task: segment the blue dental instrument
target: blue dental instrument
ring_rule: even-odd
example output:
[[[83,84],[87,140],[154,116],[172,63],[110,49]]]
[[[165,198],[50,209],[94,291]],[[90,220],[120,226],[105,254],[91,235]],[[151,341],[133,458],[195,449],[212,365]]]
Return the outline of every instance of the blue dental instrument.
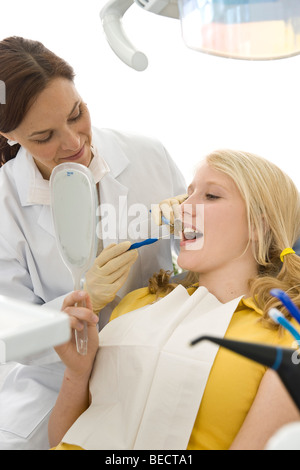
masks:
[[[149,245],[154,243],[158,241],[160,239],[158,238],[151,238],[144,240],[141,242],[139,242],[132,244],[128,250],[129,251],[133,249],[136,249],[140,247],[145,245]]]
[[[171,225],[170,222],[166,217],[162,215],[161,218],[163,223],[167,225]]]
[[[127,250],[129,251],[133,249],[136,249],[146,245],[149,245],[154,243],[161,239],[170,237],[167,234],[166,236],[162,236],[157,238],[149,238],[142,241],[141,242],[133,243],[129,249]],[[162,222],[167,225],[171,225],[169,220],[164,216],[162,214]],[[151,211],[152,210],[148,211],[151,212]]]
[[[158,241],[159,240],[166,238],[169,238],[169,235],[165,235],[157,238],[149,238],[142,241],[141,242],[133,243],[127,251],[131,251],[130,250],[139,248],[143,246],[152,244]]]
[[[170,226],[174,224],[171,224],[169,220],[163,215],[161,217],[162,222],[167,225],[171,225]],[[151,213],[151,209],[150,208],[149,213]]]
[[[268,313],[271,318],[277,323],[284,327],[296,340],[299,346],[300,344],[300,334],[294,327],[284,316],[278,309],[274,308],[271,308]]]
[[[300,312],[299,308],[295,305],[287,294],[283,291],[279,289],[272,289],[270,292],[273,296],[279,299],[286,308],[287,308],[290,313],[297,321],[300,325]]]

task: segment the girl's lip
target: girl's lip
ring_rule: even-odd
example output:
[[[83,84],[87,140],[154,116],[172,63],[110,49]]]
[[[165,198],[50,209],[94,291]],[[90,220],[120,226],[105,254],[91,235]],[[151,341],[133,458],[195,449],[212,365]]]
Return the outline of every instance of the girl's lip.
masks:
[[[69,157],[64,158],[61,160],[68,161],[74,161],[79,159],[83,156],[85,148],[85,145],[83,145],[83,146],[80,150],[80,151],[73,155]]]
[[[199,250],[203,248],[203,238],[194,239],[190,240],[186,239],[182,239],[180,242],[180,247],[182,248],[186,247],[187,250]]]
[[[184,246],[186,244],[195,243],[201,239],[201,238],[188,239],[184,238],[180,241],[180,246]]]
[[[184,245],[189,244],[195,242],[195,240],[190,240],[184,239],[180,241],[180,247],[182,246],[186,246]]]

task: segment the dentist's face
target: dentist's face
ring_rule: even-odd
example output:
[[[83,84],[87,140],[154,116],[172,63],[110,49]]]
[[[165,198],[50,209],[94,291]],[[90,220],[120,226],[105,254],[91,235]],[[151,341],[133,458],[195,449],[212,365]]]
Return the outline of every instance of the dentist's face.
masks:
[[[63,162],[76,162],[88,166],[91,160],[91,124],[89,112],[78,93],[72,81],[62,78],[55,78],[46,89],[42,91],[31,107],[20,125],[8,135],[9,138],[16,141],[28,150],[33,157],[40,171],[45,179],[49,178],[54,167]]]
[[[212,168],[205,161],[199,168],[192,183],[188,189],[188,198],[181,206],[183,218],[183,226],[187,231],[188,239],[183,235],[180,245],[181,249],[178,259],[178,263],[182,268],[199,273],[207,273],[230,265],[232,261],[240,258],[244,254],[249,238],[247,217],[245,203],[234,181],[228,176],[223,173]],[[191,240],[191,229],[203,232],[204,236],[199,235]],[[200,211],[196,212],[197,205],[203,205],[204,221]],[[247,256],[252,256],[251,247],[247,251]]]

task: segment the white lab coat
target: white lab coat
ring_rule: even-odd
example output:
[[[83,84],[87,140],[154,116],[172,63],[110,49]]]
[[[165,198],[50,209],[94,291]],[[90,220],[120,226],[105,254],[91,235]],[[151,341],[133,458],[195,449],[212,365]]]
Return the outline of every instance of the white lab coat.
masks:
[[[1,216],[0,239],[0,294],[47,306],[50,302],[60,308],[62,297],[73,289],[71,276],[61,259],[56,245],[49,204],[49,182],[43,179],[30,155],[22,147],[16,158],[3,166],[0,171],[0,212]],[[107,129],[101,130],[93,129],[93,146],[98,156],[98,165],[92,169],[96,182],[100,180],[100,203],[112,203],[117,208],[117,237],[112,240],[103,240],[104,247],[113,241],[124,241],[119,236],[127,222],[127,214],[124,208],[119,210],[119,196],[124,201],[126,196],[127,209],[136,203],[142,203],[148,207],[168,197],[185,192],[185,184],[184,179],[164,148],[160,143],[149,138],[131,135]],[[0,393],[0,450],[9,449],[48,449],[47,418],[55,402],[63,375],[63,368],[55,353],[48,351],[36,357],[24,362],[31,365],[17,365],[8,376]],[[148,278],[160,268],[172,269],[172,260],[169,240],[162,240],[149,247],[144,247],[139,250],[139,256],[121,293],[123,295],[132,290],[147,284]]]

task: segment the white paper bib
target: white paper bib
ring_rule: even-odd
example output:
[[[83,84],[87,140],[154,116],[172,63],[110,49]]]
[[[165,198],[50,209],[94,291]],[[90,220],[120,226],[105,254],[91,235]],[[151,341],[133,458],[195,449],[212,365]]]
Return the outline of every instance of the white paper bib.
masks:
[[[126,314],[110,322],[99,334],[100,345],[90,383],[92,402],[90,407],[78,419],[63,438],[63,442],[80,446],[87,450],[108,449],[117,450],[128,449],[183,450],[187,447],[209,374],[218,350],[217,346],[206,341],[194,347],[189,346],[190,341],[200,335],[209,334],[223,337],[241,297],[225,304],[221,303],[203,287],[199,287],[191,297],[183,286],[179,286],[168,295],[154,304]]]

